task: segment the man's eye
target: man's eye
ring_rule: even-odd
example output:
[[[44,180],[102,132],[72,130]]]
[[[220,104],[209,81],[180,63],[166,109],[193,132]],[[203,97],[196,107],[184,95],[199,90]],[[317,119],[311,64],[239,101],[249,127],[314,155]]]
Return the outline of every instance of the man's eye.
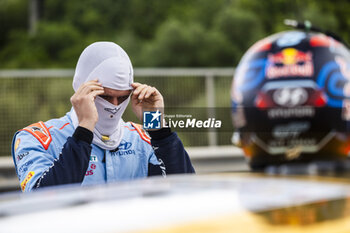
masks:
[[[129,97],[127,96],[121,96],[123,97],[118,97],[118,103],[122,103],[124,101]]]
[[[100,95],[100,97],[106,100],[110,100],[112,98],[110,96],[102,95]]]

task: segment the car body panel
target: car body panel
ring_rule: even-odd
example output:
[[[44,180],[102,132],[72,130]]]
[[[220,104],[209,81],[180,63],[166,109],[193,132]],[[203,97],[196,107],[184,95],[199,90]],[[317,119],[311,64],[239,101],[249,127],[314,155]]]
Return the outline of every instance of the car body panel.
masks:
[[[0,222],[1,230],[5,232],[17,232],[32,231],[37,233],[50,231],[50,233],[59,232],[229,232],[233,231],[242,232],[310,232],[350,232],[350,184],[346,179],[309,177],[273,176],[245,173],[238,174],[197,175],[177,175],[166,178],[155,178],[143,179],[129,182],[87,187],[74,186],[46,189],[28,194],[9,194],[0,196]]]

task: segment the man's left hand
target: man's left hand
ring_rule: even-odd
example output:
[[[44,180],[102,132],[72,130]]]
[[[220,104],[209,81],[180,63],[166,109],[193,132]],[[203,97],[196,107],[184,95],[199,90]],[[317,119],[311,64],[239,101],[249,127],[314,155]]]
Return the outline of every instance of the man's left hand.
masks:
[[[132,103],[132,108],[137,117],[141,122],[142,120],[143,111],[148,110],[154,111],[158,110],[162,112],[163,112],[164,106],[164,102],[163,97],[159,91],[154,87],[148,86],[148,85],[135,82],[131,84],[134,89],[132,95],[131,101]]]

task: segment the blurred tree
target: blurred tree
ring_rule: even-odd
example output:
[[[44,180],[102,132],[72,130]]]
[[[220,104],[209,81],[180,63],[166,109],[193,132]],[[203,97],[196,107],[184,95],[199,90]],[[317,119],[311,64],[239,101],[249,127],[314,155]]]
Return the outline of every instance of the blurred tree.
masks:
[[[350,26],[350,2],[346,0],[329,0],[321,1],[311,0],[303,1],[267,0],[263,1],[249,0],[195,0],[191,1],[179,0],[169,0],[165,1],[153,0],[95,0],[75,1],[63,0],[59,1],[51,0],[40,0],[40,22],[37,34],[32,37],[28,35],[28,1],[22,0],[0,0],[0,7],[0,62],[0,68],[49,67],[73,67],[82,49],[91,42],[102,40],[110,40],[118,42],[121,46],[129,49],[135,66],[229,66],[236,65],[239,58],[252,43],[263,37],[281,30],[288,29],[282,23],[285,18],[291,18],[301,21],[310,20],[316,25],[327,30],[334,31],[349,42],[350,36],[347,32]]]
[[[27,0],[1,0],[0,3],[0,48],[5,48],[10,41],[10,40],[9,36],[13,30],[24,29],[28,28],[27,27],[27,20],[28,16],[27,11]]]
[[[38,35],[32,39],[33,43],[37,45],[36,46],[45,48],[48,57],[55,61],[59,62],[63,67],[68,67],[77,62],[77,58],[80,54],[79,50],[82,51],[85,46],[81,44],[81,40],[82,36],[79,31],[73,26],[69,24],[61,23],[56,23],[44,22],[39,25],[38,31]]]
[[[225,7],[222,11],[218,16],[215,21],[215,30],[221,33],[225,37],[229,44],[225,46],[226,51],[230,52],[232,59],[231,63],[236,65],[245,51],[259,38],[259,39],[263,37],[263,32],[261,23],[257,17],[251,12],[246,10],[237,8],[234,4],[229,7]],[[229,63],[223,63],[229,67]]]

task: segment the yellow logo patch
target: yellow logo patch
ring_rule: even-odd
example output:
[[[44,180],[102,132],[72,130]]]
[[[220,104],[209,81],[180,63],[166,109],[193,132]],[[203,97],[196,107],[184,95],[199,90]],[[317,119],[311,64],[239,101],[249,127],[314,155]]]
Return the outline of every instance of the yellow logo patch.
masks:
[[[34,175],[35,173],[34,171],[30,171],[24,180],[22,181],[21,186],[21,190],[24,191],[26,187],[26,185],[31,179]]]
[[[14,149],[16,153],[16,149],[17,150],[20,143],[20,138],[18,138],[15,143]]]

